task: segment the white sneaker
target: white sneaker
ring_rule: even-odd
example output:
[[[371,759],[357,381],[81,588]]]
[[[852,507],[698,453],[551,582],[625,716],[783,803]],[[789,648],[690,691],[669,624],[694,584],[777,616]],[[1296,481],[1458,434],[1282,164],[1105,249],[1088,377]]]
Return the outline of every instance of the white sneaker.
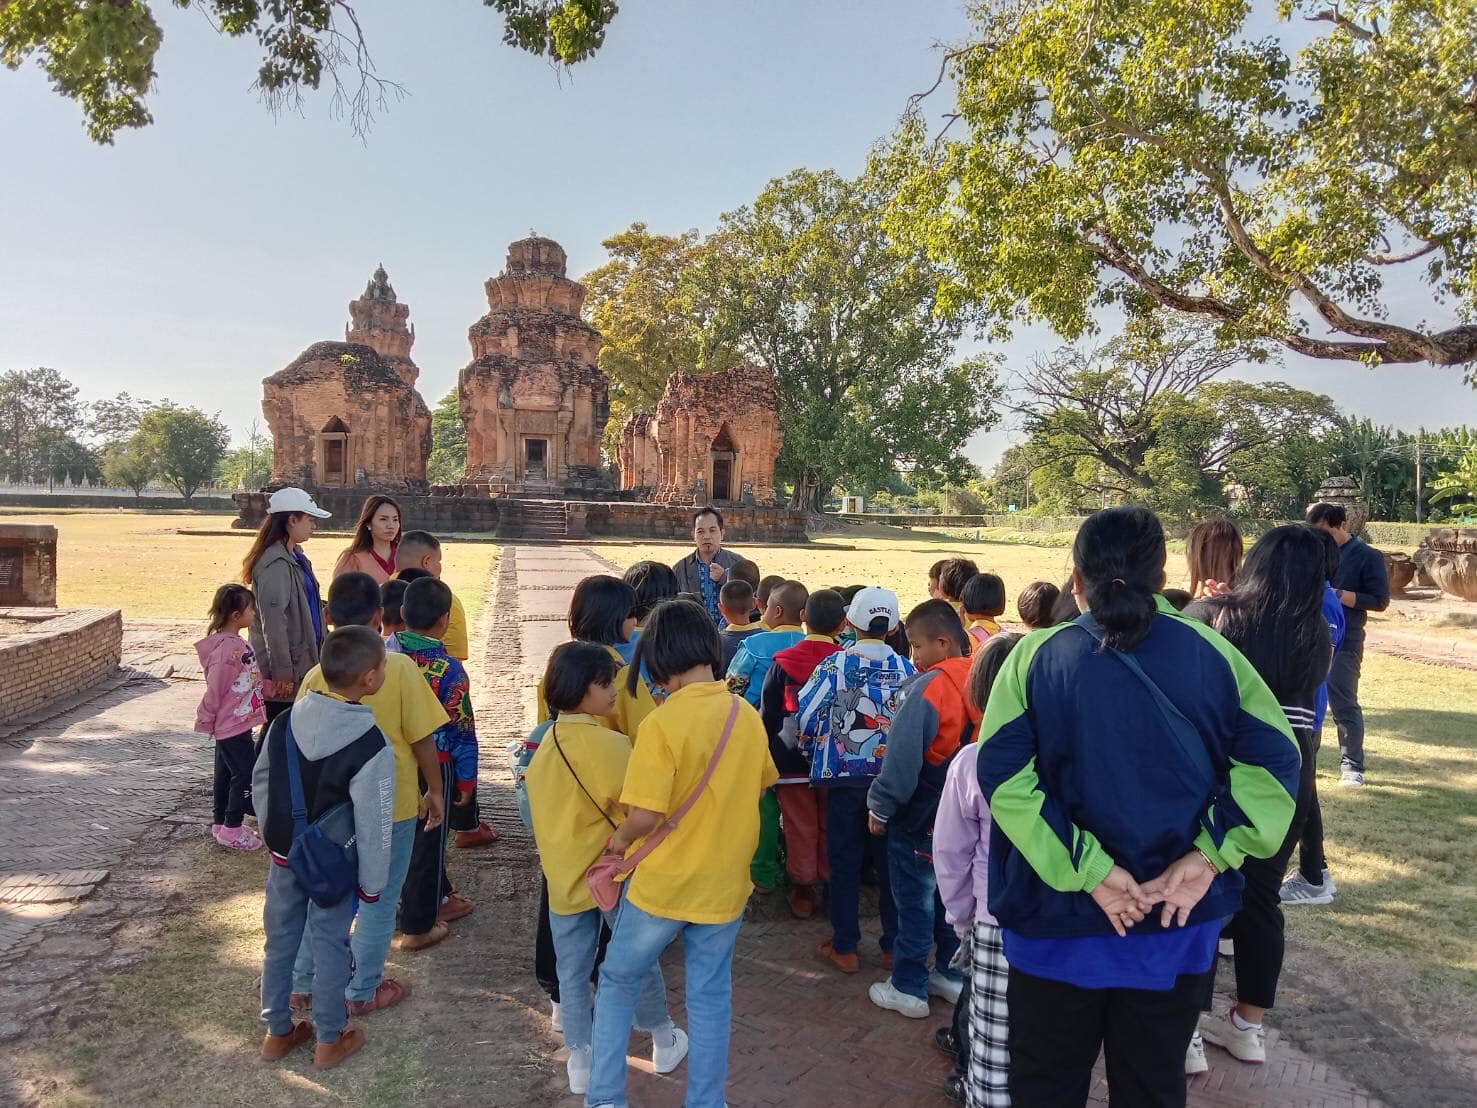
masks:
[[[1284,880],[1280,887],[1279,896],[1280,902],[1286,906],[1311,906],[1331,904],[1335,898],[1336,889],[1327,870],[1323,870],[1323,883],[1316,885],[1310,882],[1299,872],[1295,872]]]
[[[570,1094],[582,1095],[587,1091],[592,1065],[592,1046],[570,1048],[566,1065]]]
[[[1221,1047],[1234,1057],[1245,1062],[1260,1064],[1266,1061],[1264,1026],[1260,1025],[1245,1028],[1237,1027],[1231,1015],[1231,1009],[1222,1014],[1203,1014],[1200,1019],[1199,1031],[1204,1040]]]
[[[880,1008],[893,1011],[912,1019],[923,1019],[929,1016],[929,1006],[927,1001],[901,992],[895,988],[890,980],[873,983],[869,990],[869,996],[872,1002]]]
[[[551,1029],[555,1031],[562,1031],[563,1027],[562,1022],[561,1007],[559,1002],[551,1001],[551,1013],[550,1017],[551,1023]]]
[[[935,971],[930,973],[928,981],[928,994],[937,997],[952,1005],[957,1004],[963,988],[962,980],[955,980],[941,973]]]
[[[657,1029],[652,1032],[653,1049],[652,1054],[652,1063],[654,1071],[658,1074],[668,1074],[677,1069],[687,1055],[689,1046],[688,1036],[684,1030],[669,1023],[665,1029]]]
[[[1187,1076],[1208,1072],[1209,1066],[1206,1057],[1202,1038],[1198,1029],[1193,1035],[1188,1047],[1185,1060],[1185,1072]]]
[[[1364,772],[1350,769],[1342,769],[1339,783],[1341,787],[1352,788],[1364,787]]]
[[[1234,958],[1234,940],[1229,938],[1220,938],[1218,941],[1218,953],[1220,957],[1230,958]]]

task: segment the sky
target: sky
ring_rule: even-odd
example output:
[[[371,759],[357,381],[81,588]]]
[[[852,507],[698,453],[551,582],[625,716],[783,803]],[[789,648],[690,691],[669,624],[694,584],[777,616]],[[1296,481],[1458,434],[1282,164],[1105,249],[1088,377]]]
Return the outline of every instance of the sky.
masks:
[[[34,64],[0,78],[0,369],[52,366],[74,381],[88,401],[127,391],[217,411],[238,437],[260,413],[261,381],[315,341],[342,338],[348,305],[382,262],[414,323],[421,392],[433,405],[471,356],[465,332],[487,309],[482,282],[502,270],[508,243],[534,230],[564,245],[573,277],[605,262],[600,240],[639,220],[658,231],[711,230],[720,214],[752,200],[768,181],[798,167],[859,172],[870,145],[890,132],[911,93],[933,84],[940,46],[968,30],[963,8],[951,0],[629,0],[596,58],[564,73],[501,43],[501,20],[475,0],[363,0],[357,4],[380,74],[405,86],[409,95],[380,113],[366,143],[331,112],[328,93],[309,94],[300,113],[273,118],[249,89],[259,57],[255,42],[219,37],[200,13],[155,1],[164,32],[151,127],[121,134],[112,147],[90,142],[75,105],[53,93]],[[1379,369],[1291,357],[1248,375],[1280,378],[1332,396],[1344,411],[1405,429],[1477,422],[1477,392],[1463,385],[1459,371],[1422,366]],[[1049,330],[1032,327],[1001,348],[1012,367],[1061,344]],[[1008,422],[970,442],[969,456],[988,466],[1017,435]],[[1418,288],[1392,299],[1396,318],[1428,315]]]

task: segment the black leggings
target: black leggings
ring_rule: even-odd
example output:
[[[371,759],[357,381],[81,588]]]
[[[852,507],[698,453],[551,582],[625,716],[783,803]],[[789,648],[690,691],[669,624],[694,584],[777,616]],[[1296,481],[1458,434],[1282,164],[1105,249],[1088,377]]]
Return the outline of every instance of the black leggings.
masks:
[[[213,796],[213,823],[235,829],[242,825],[244,814],[250,809],[251,781],[254,764],[254,747],[252,731],[246,731],[241,735],[215,741]]]

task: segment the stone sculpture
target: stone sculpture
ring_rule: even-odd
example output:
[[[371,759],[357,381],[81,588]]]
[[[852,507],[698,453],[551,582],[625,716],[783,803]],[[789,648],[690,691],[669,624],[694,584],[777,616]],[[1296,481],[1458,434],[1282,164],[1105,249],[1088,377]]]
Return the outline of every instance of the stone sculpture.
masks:
[[[1468,601],[1477,601],[1477,528],[1435,528],[1423,539],[1413,559],[1423,573],[1444,592]]]

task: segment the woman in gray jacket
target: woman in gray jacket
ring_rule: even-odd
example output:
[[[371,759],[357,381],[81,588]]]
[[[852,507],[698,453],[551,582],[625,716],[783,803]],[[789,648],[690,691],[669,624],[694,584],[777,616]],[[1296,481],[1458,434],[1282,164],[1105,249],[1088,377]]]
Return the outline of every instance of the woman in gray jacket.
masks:
[[[243,563],[242,579],[255,593],[255,616],[249,632],[250,643],[263,677],[268,722],[291,706],[299,683],[318,661],[319,645],[324,635],[324,609],[317,579],[300,545],[313,535],[317,520],[331,515],[319,507],[304,490],[291,487],[275,491],[268,502],[268,513]]]

